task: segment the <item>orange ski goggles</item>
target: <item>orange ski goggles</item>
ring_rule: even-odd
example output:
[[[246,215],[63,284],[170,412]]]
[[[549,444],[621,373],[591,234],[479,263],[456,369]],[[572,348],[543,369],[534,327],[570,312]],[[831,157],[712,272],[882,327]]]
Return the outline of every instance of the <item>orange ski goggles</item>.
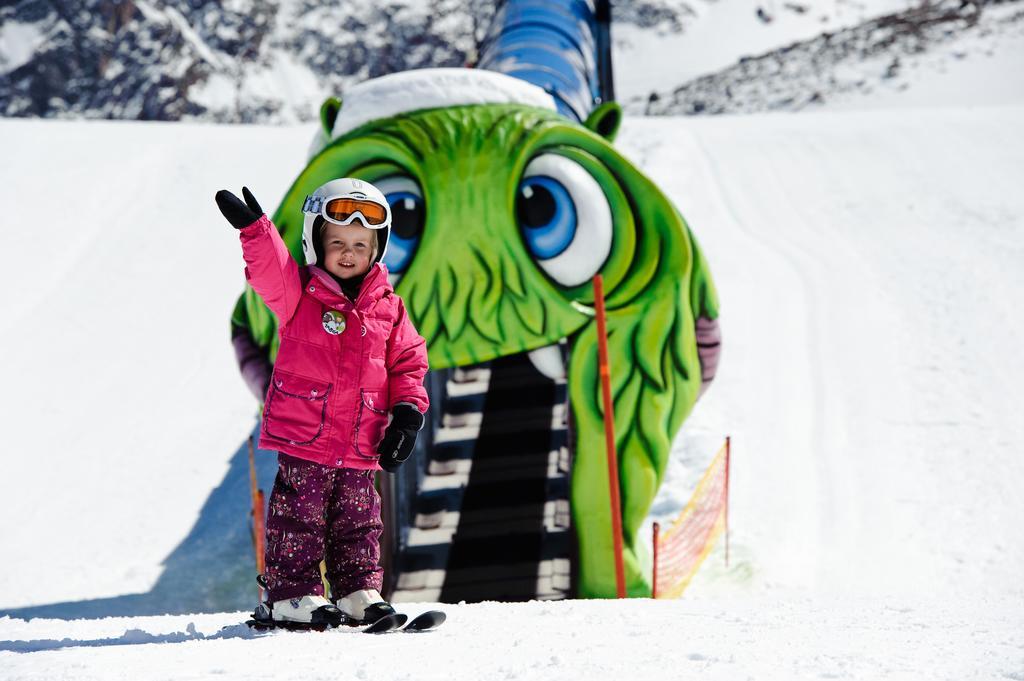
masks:
[[[372,228],[380,227],[386,223],[390,217],[390,207],[367,199],[349,198],[327,198],[307,196],[302,209],[304,213],[319,214],[326,220],[341,225],[346,225],[358,219],[367,227]]]

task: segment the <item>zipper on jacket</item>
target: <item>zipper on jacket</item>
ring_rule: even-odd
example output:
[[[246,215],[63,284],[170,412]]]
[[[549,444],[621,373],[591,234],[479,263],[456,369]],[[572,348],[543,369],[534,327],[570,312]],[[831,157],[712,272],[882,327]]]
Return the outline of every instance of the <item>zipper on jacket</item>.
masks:
[[[354,312],[360,326],[360,337],[359,339],[360,345],[358,357],[358,384],[360,391],[360,400],[362,399],[361,395],[362,385],[362,379],[365,361],[363,361],[365,346],[366,330],[364,317],[357,308]]]

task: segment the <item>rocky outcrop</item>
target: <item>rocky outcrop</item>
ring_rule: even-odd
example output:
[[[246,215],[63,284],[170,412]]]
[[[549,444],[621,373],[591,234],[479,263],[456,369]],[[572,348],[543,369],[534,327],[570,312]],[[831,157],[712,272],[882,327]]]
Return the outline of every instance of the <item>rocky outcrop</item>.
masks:
[[[476,45],[493,14],[492,4],[476,0],[435,0],[413,3],[326,2],[317,0],[22,0],[0,7],[0,113],[7,116],[79,117],[160,120],[201,118],[224,121],[282,122],[311,119],[325,95],[341,93],[347,83],[394,71],[433,66],[459,66],[473,60]]]
[[[829,33],[756,56],[744,57],[731,67],[698,78],[667,91],[653,92],[646,98],[635,98],[626,104],[627,112],[652,115],[687,115],[799,110],[852,94],[870,95],[874,90],[884,87],[900,90],[910,86],[905,77],[933,56],[939,61],[964,57],[968,49],[987,50],[987,39],[993,35],[1009,32],[1024,33],[1024,0],[985,2],[971,0],[941,0],[926,3],[906,11],[879,17],[845,30]]]

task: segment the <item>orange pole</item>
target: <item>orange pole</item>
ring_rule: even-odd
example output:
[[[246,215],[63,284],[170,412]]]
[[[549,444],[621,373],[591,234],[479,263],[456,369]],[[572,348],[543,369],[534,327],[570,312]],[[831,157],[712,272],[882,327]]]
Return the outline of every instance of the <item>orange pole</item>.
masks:
[[[599,274],[594,277],[593,282],[598,330],[599,364],[604,410],[604,419],[610,495],[617,594],[618,599],[626,596],[624,572],[621,508],[617,456],[615,446],[614,425],[614,414],[611,390],[607,343],[607,335],[602,276]]]
[[[251,435],[248,441],[248,448],[250,475],[250,484],[253,508],[252,512],[253,524],[253,535],[257,571],[261,576],[265,570],[264,546],[265,538],[264,513],[264,494],[258,489],[254,459],[254,449],[253,440]]]
[[[266,530],[264,513],[265,505],[265,497],[262,490],[257,490],[256,505],[256,514],[255,516],[258,522],[254,523],[256,536],[257,569],[260,575],[265,572],[265,534]]]
[[[652,544],[653,548],[652,587],[652,599],[657,599],[658,558],[660,525],[656,521],[653,524],[653,540]]]
[[[731,437],[727,435],[725,445],[726,449],[725,456],[725,516],[725,564],[727,568],[729,564],[729,491],[730,477],[731,455]]]

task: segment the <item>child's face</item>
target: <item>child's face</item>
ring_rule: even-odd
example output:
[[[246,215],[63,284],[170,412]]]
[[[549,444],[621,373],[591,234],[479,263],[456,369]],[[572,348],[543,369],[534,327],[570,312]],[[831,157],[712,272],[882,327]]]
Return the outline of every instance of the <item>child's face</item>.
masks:
[[[340,279],[346,279],[364,274],[368,271],[376,242],[375,235],[372,230],[357,224],[342,225],[326,222],[322,231],[324,258],[323,268]]]

